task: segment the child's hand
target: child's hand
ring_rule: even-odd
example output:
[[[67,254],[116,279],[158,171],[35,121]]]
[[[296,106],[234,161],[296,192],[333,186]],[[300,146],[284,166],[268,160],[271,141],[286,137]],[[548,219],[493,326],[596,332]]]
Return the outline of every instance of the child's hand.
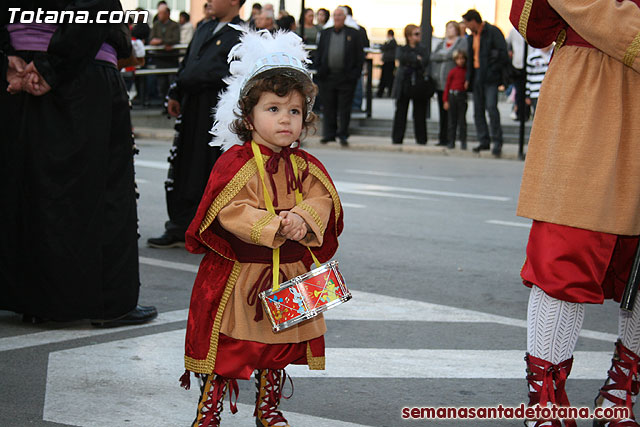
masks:
[[[448,102],[444,102],[443,107],[444,110],[449,110],[449,102],[447,101]]]
[[[278,214],[282,219],[279,233],[285,238],[296,241],[302,240],[306,235],[308,231],[308,227],[305,221],[298,215],[289,211],[283,211]]]

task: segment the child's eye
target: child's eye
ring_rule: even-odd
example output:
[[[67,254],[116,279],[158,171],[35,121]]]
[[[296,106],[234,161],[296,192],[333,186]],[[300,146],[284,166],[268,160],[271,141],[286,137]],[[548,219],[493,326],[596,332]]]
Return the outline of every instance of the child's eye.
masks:
[[[278,111],[278,107],[276,106],[272,106],[270,107],[269,107],[268,111],[273,112],[274,112],[274,113]]]
[[[297,115],[300,114],[300,110],[299,109],[295,109],[295,108],[291,110],[291,114]]]

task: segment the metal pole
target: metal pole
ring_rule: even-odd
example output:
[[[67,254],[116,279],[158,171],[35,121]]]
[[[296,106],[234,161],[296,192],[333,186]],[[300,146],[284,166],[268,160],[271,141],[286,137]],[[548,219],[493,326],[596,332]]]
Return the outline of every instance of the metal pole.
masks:
[[[301,25],[300,31],[300,35],[303,40],[304,40],[305,36],[305,20],[304,16],[305,4],[305,0],[301,0],[301,13],[300,18],[301,16],[301,22],[299,22],[300,27]]]
[[[524,45],[523,54],[523,67],[521,80],[516,90],[520,92],[518,107],[518,114],[520,122],[519,133],[519,140],[518,157],[521,161],[525,159],[524,149],[525,129],[526,113],[525,115],[526,105],[525,101],[526,93],[527,67],[528,44],[523,40]]]
[[[372,97],[373,99],[372,81],[373,61],[371,58],[367,58],[366,61],[367,76],[366,83],[366,117],[371,119],[372,115]]]
[[[422,37],[421,41],[426,48],[427,52],[427,57],[429,58],[431,51],[432,30],[431,17],[431,0],[427,0],[422,2],[422,16],[421,27]]]
[[[286,10],[285,5],[285,0],[280,0],[279,11]]]

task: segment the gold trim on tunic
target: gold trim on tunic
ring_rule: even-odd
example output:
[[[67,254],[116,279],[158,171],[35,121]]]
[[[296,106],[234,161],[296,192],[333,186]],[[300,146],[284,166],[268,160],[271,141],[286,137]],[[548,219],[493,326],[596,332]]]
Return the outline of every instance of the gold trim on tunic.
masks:
[[[556,42],[554,50],[556,51],[561,48],[564,44],[566,40],[566,30],[564,29],[562,29],[559,33],[556,39],[555,44]]]
[[[224,310],[239,276],[241,268],[241,263],[235,262],[231,273],[227,282],[222,296],[220,302],[213,325],[210,340],[209,351],[205,360],[194,359],[185,355],[185,368],[190,371],[199,373],[212,374],[215,366],[222,317]]]
[[[256,245],[260,245],[261,234],[263,230],[276,216],[276,215],[268,211],[260,220],[256,221],[252,228],[250,233],[251,239]]]
[[[307,343],[307,353],[306,351],[307,359],[307,363],[310,370],[325,370],[325,356],[314,357],[312,354],[311,348],[309,343]]]
[[[634,39],[625,53],[623,58],[623,62],[627,67],[632,67],[638,54],[640,53],[640,33],[638,33]]]
[[[304,201],[297,206],[307,212],[313,219],[315,223],[321,231],[323,234],[324,232],[325,225],[324,223],[315,209]]]
[[[247,161],[220,193],[213,202],[209,208],[205,217],[199,228],[199,234],[202,234],[213,222],[219,211],[231,201],[240,191],[257,171],[257,165],[254,159]]]
[[[518,30],[525,40],[527,40],[527,30],[528,22],[532,8],[533,0],[526,0],[523,7],[519,21]]]

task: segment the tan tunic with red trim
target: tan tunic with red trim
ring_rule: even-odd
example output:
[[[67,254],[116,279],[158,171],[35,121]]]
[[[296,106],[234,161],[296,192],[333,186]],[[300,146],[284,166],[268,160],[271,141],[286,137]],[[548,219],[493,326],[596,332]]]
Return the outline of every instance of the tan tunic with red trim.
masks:
[[[275,334],[266,315],[258,323],[254,319],[256,312],[255,306],[249,306],[247,301],[250,292],[266,265],[259,263],[242,263],[239,276],[223,312],[220,332],[236,339],[253,341],[272,344],[279,343],[296,343],[306,341],[323,335],[326,331],[324,319],[321,315]],[[286,239],[276,234],[280,226],[280,218],[269,213],[266,209],[262,184],[257,172],[240,191],[219,213],[217,218],[221,226],[246,243],[274,248],[282,245]],[[274,176],[278,195],[276,205],[268,177],[265,182],[276,211],[289,210],[301,216],[312,230],[300,244],[313,248],[321,246],[323,236],[329,220],[333,204],[333,200],[323,184],[310,173],[302,183],[303,202],[296,207],[294,191],[287,195],[284,160],[280,159],[278,171]],[[281,264],[281,268],[289,280],[308,271],[301,261],[293,263]]]
[[[517,214],[532,219],[597,231],[623,235],[640,235],[640,57],[640,7],[629,1],[602,0],[588,2],[576,0],[549,0],[549,5],[582,37],[596,48],[564,46],[555,52],[543,83],[530,139],[521,188]]]

